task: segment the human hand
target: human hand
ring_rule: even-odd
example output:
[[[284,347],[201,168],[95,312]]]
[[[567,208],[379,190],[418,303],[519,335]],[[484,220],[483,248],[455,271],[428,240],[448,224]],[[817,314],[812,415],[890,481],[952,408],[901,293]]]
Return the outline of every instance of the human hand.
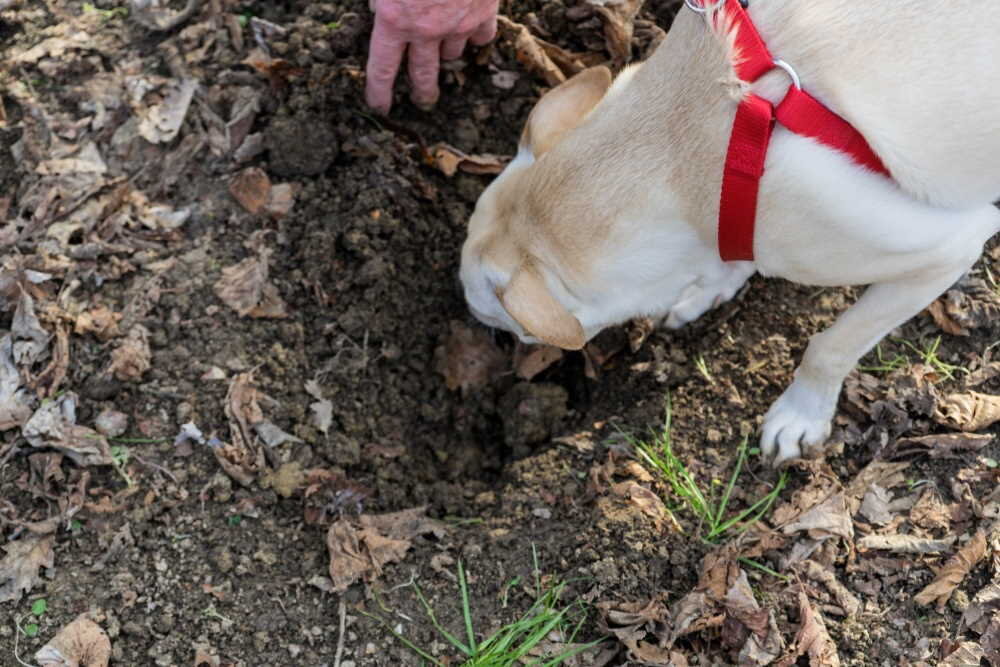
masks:
[[[392,88],[405,51],[412,91],[411,98],[416,105],[427,108],[435,104],[439,96],[438,79],[441,59],[448,60],[459,58],[468,42],[478,45],[487,43],[495,37],[498,0],[370,0],[375,17],[366,71],[366,101],[372,108],[387,114],[392,104]]]

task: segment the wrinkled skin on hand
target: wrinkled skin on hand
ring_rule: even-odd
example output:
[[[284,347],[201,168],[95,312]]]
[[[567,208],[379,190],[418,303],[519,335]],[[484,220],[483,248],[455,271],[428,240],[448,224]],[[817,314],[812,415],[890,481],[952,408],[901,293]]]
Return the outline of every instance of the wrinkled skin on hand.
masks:
[[[425,108],[435,105],[439,95],[438,80],[440,61],[459,58],[468,42],[477,45],[488,43],[495,36],[498,0],[370,0],[375,17],[367,65],[366,102],[373,108],[386,114],[392,105],[392,88],[405,53],[413,103]]]

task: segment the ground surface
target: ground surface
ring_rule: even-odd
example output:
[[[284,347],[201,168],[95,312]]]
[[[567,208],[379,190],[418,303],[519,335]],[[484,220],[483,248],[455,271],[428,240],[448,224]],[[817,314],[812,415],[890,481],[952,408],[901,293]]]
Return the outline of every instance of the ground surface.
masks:
[[[557,359],[516,356],[512,339],[482,330],[467,314],[455,273],[466,219],[500,157],[512,154],[523,120],[546,84],[588,62],[624,61],[621,33],[628,11],[552,2],[503,3],[502,12],[529,29],[507,23],[500,41],[450,68],[439,108],[424,113],[400,98],[390,120],[376,119],[360,103],[369,16],[365,2],[205,3],[176,27],[159,31],[168,16],[125,12],[114,2],[0,1],[0,218],[2,326],[12,334],[0,344],[0,522],[6,554],[0,565],[0,664],[28,661],[59,630],[83,613],[107,633],[116,665],[408,665],[419,661],[372,613],[444,664],[460,664],[458,653],[434,628],[416,596],[415,581],[446,628],[461,631],[457,561],[468,571],[474,628],[484,635],[528,610],[537,586],[567,580],[563,599],[588,609],[580,639],[610,638],[576,664],[959,664],[1000,663],[1000,622],[996,620],[998,428],[986,425],[1000,387],[1000,367],[989,359],[996,334],[998,254],[987,255],[969,281],[902,329],[847,384],[829,458],[793,469],[767,520],[705,543],[706,526],[651,469],[639,465],[627,437],[662,430],[666,397],[671,397],[674,451],[708,495],[720,498],[740,444],[787,382],[807,339],[855,298],[849,290],[820,290],[756,278],[738,298],[681,331],[647,333],[640,324],[603,334],[588,351]],[[677,2],[650,2],[636,21],[631,56],[642,58],[668,26]],[[729,514],[763,497],[779,478],[752,457],[732,490]],[[554,71],[533,66],[531,35],[568,49]]]

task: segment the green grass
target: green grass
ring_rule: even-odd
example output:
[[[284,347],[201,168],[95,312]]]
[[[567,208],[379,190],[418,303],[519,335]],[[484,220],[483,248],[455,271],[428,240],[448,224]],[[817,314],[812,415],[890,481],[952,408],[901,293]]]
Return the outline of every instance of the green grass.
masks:
[[[908,340],[900,338],[892,340],[915,354],[920,362],[930,367],[943,380],[951,380],[957,372],[967,372],[967,370],[957,365],[947,363],[938,356],[941,342],[941,336],[937,336],[934,340],[921,347]],[[881,344],[877,344],[875,350],[877,363],[872,365],[858,365],[859,370],[866,372],[882,372],[889,373],[912,365],[912,359],[908,354],[897,352],[890,358],[884,355]]]
[[[747,437],[740,443],[732,473],[721,492],[721,496],[717,497],[716,488],[722,483],[715,479],[707,492],[673,450],[671,434],[671,408],[668,400],[665,412],[665,421],[662,429],[652,435],[650,440],[641,441],[627,435],[637,454],[647,465],[661,474],[673,493],[699,520],[704,528],[703,539],[712,543],[719,541],[730,534],[740,534],[768,512],[788,481],[788,472],[783,470],[772,490],[739,512],[732,512],[729,506],[732,492],[744,468],[750,450]]]
[[[538,596],[530,608],[515,621],[504,626],[479,641],[473,625],[471,604],[466,573],[462,562],[458,564],[458,590],[463,621],[464,638],[452,633],[440,623],[433,607],[426,598],[416,582],[412,581],[404,585],[412,587],[432,625],[450,645],[465,657],[461,667],[513,667],[517,666],[556,667],[572,657],[597,645],[599,641],[574,646],[553,657],[532,659],[528,654],[555,630],[560,634],[566,644],[573,644],[586,618],[585,610],[581,601],[565,605],[560,601],[567,583],[561,582],[543,589],[537,575],[537,559],[536,555],[536,589]],[[437,659],[393,628],[391,624],[380,616],[366,612],[361,612],[383,625],[398,640],[423,659],[426,664],[443,667],[452,663]]]
[[[710,372],[706,361],[703,355],[699,355],[695,360],[694,364],[696,369],[710,384],[714,384],[714,379]]]

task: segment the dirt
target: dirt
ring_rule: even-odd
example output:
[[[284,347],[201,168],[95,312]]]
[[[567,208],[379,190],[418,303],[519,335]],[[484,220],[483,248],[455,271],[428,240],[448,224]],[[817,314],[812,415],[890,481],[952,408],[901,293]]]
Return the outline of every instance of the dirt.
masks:
[[[787,384],[809,336],[830,323],[856,296],[853,290],[819,289],[755,277],[739,297],[680,331],[655,331],[632,351],[636,326],[605,332],[586,353],[569,353],[526,382],[514,372],[515,342],[505,333],[484,332],[467,312],[456,271],[467,218],[490,175],[440,173],[427,147],[442,141],[467,154],[509,155],[544,81],[526,71],[508,42],[470,53],[444,74],[441,102],[429,113],[410,105],[401,84],[392,116],[378,119],[362,103],[363,67],[371,21],[366,2],[207,2],[187,24],[162,33],[102,0],[89,9],[61,0],[21,1],[0,8],[0,63],[9,63],[64,24],[90,31],[93,46],[0,69],[7,120],[0,128],[0,211],[7,264],[53,273],[34,298],[71,314],[41,318],[47,332],[67,326],[68,370],[49,398],[75,394],[77,424],[92,426],[105,409],[125,414],[129,426],[110,441],[129,457],[122,465],[79,466],[50,449],[27,446],[19,428],[8,425],[0,445],[1,523],[8,547],[32,534],[30,523],[57,517],[53,561],[26,594],[1,603],[0,664],[27,660],[61,628],[85,611],[108,633],[115,665],[417,665],[420,658],[372,615],[445,664],[459,664],[458,651],[435,629],[411,584],[416,581],[442,625],[458,633],[462,625],[456,563],[468,571],[474,627],[483,635],[525,612],[535,597],[535,577],[569,582],[563,600],[582,600],[589,612],[580,639],[608,636],[607,610],[659,600],[665,611],[636,636],[671,652],[672,664],[735,664],[748,634],[739,620],[686,630],[669,648],[664,627],[680,628],[675,606],[713,580],[717,554],[735,555],[772,532],[767,524],[709,545],[703,525],[662,480],[640,466],[625,433],[644,438],[661,429],[669,396],[674,452],[700,482],[717,491],[729,477],[740,441],[753,436],[767,407]],[[823,616],[842,665],[932,664],[978,634],[960,625],[961,611],[997,573],[987,558],[975,566],[941,610],[912,601],[948,557],[855,550],[853,539],[877,528],[858,516],[851,539],[827,540],[812,557],[862,601],[851,615],[828,589],[789,564],[790,543],[745,556],[767,570],[742,565],[790,651],[803,618],[797,595],[805,591]],[[940,335],[939,359],[960,368],[951,379],[912,367],[867,373],[870,384],[860,400],[843,399],[828,460],[794,469],[774,508],[777,515],[823,484],[844,489],[902,438],[945,432],[915,397],[963,390],[974,372],[988,369],[997,320],[978,321],[967,336],[950,335],[926,312],[904,327],[880,351],[920,359],[901,339],[924,349]],[[100,215],[63,235],[50,231],[71,213],[47,214],[37,166],[53,150],[52,133],[71,145],[94,140],[112,174],[153,200],[191,213],[176,229],[125,226],[106,235]],[[901,514],[891,520],[906,533],[967,539],[996,519],[974,501],[991,499],[1000,447],[994,441],[946,459],[912,452],[896,500],[932,489],[947,510],[940,526],[921,532]],[[340,593],[332,592],[327,536],[333,524],[417,507],[444,527],[406,539],[412,548]],[[87,80],[126,73],[202,82],[175,138],[154,144],[135,134],[136,107],[107,102],[108,123],[66,127],[99,111]],[[605,43],[596,15],[556,1],[504,4],[500,11],[574,53],[594,53]],[[245,402],[291,439],[267,449],[243,481],[224,470],[213,444],[238,442],[230,398],[241,377],[260,393]],[[256,305],[279,317],[241,316],[217,291],[224,269],[257,257],[277,295]],[[288,212],[251,214],[230,192],[234,176],[258,166],[274,185],[291,183],[295,201]],[[496,355],[466,387],[451,383],[447,364],[456,331],[479,331],[485,355]],[[213,133],[213,119],[236,119],[244,95],[260,107],[237,133],[257,138],[259,149],[241,161]],[[753,454],[733,490],[733,508],[747,507],[778,480]],[[127,372],[109,370],[113,355],[136,325],[145,329],[150,358]],[[245,62],[255,45],[253,16],[286,28],[265,38],[275,62],[259,68]],[[123,315],[113,335],[78,331],[80,315],[101,306]],[[650,1],[639,16],[666,29],[679,3]],[[612,665],[657,663],[611,636]],[[176,440],[184,423],[195,424],[209,443]],[[995,251],[974,272],[984,280],[1000,271]],[[637,58],[653,44],[649,23],[634,38]],[[16,302],[4,288],[3,328],[12,328]],[[973,389],[996,394],[1000,379],[989,377]],[[48,603],[40,619],[28,614],[38,598]],[[322,471],[322,481],[306,488],[307,471]],[[32,638],[16,630],[33,621],[40,627]],[[630,484],[665,500],[662,510]],[[78,191],[61,191],[57,205],[68,205]],[[860,366],[881,365],[874,352]]]

